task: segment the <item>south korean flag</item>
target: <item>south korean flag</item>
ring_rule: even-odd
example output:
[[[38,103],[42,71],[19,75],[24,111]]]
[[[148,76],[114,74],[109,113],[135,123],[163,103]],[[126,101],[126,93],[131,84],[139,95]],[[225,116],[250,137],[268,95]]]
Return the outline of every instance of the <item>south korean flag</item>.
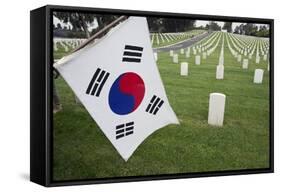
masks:
[[[139,145],[151,134],[155,131],[169,124],[180,124],[168,101],[162,81],[155,61],[151,44],[147,22],[145,17],[131,17],[114,28],[109,33],[99,40],[60,60],[54,65],[82,103],[103,132],[126,162]]]

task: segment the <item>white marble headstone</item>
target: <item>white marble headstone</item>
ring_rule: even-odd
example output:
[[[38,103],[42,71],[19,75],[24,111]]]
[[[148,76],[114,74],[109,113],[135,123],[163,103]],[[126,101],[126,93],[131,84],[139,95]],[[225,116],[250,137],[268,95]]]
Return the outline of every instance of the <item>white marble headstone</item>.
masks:
[[[206,59],[207,57],[207,53],[205,52],[203,52],[203,59]]]
[[[216,70],[216,79],[223,79],[224,77],[224,66],[222,65],[217,65]]]
[[[172,57],[174,53],[173,54],[173,50],[170,50],[170,56]]]
[[[221,126],[223,125],[225,108],[225,103],[226,97],[224,94],[218,93],[212,93],[210,94],[209,103],[209,107],[208,120],[208,124],[215,126]]]
[[[188,63],[186,62],[182,62],[181,64],[181,68],[180,75],[183,76],[188,76]]]
[[[260,56],[257,55],[256,58],[256,62],[257,64],[260,63]]]
[[[243,59],[242,68],[244,69],[248,69],[248,59],[243,58],[245,59]]]
[[[200,62],[201,58],[200,55],[196,55],[195,59],[195,63],[196,65],[200,65],[201,61]]]
[[[186,55],[185,53],[186,58],[189,58],[190,56],[190,51],[186,51]]]
[[[254,83],[261,84],[263,80],[263,76],[264,70],[262,69],[257,69],[255,70],[254,79]]]
[[[243,57],[239,54],[237,58],[237,61],[240,62],[241,62],[242,58]]]
[[[173,63],[178,63],[178,54],[174,54],[173,57]]]

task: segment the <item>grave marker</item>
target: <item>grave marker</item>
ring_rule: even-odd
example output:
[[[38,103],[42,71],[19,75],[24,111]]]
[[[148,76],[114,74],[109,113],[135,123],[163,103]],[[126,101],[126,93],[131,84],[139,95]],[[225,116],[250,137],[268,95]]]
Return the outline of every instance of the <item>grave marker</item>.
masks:
[[[170,50],[170,55],[172,58],[173,54],[173,50]]]
[[[182,62],[181,64],[181,68],[180,75],[183,76],[188,76],[188,63],[186,62]]]
[[[264,70],[262,69],[257,69],[255,70],[254,79],[254,83],[259,84],[261,84],[263,80],[263,76]]]
[[[240,62],[241,62],[242,58],[243,57],[239,54],[237,58],[237,61]]]
[[[244,69],[248,69],[248,59],[243,59],[242,69],[243,68]]]
[[[224,66],[222,65],[217,65],[216,70],[216,79],[223,79],[224,77]]]
[[[173,63],[178,63],[178,54],[174,54],[173,57]]]
[[[205,52],[203,52],[203,59],[206,59],[207,57],[207,53]]]
[[[259,64],[260,62],[260,56],[257,55],[256,58],[256,63]]]
[[[218,93],[212,93],[210,94],[209,103],[209,107],[208,120],[208,124],[215,126],[222,126],[223,124],[225,107],[225,103],[226,97],[224,94]]]
[[[201,58],[200,55],[196,55],[195,59],[195,63],[196,65],[200,65],[201,61],[200,63]]]
[[[180,49],[180,53],[183,54],[184,54],[184,49],[182,49],[184,48]]]

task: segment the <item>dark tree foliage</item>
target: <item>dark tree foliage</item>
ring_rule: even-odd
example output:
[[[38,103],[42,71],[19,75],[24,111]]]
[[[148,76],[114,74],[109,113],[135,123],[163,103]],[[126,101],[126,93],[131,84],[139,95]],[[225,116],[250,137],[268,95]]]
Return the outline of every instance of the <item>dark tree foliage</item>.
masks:
[[[181,19],[164,18],[152,17],[147,17],[148,24],[150,32],[166,33],[169,32],[183,32],[194,28],[195,20]]]
[[[107,15],[102,15],[92,14],[73,12],[54,12],[54,15],[59,19],[65,23],[66,23],[70,22],[71,23],[73,27],[72,31],[74,31],[79,32],[84,31],[86,39],[87,38],[89,38],[93,32],[88,30],[88,25],[96,20],[98,24],[98,28],[95,29],[96,32],[117,18],[119,16]],[[57,29],[59,27],[58,25]]]
[[[222,29],[228,30],[227,31],[227,32],[232,33],[232,22],[225,22]]]
[[[269,29],[264,25],[262,26],[260,26],[259,31],[256,32],[256,36],[263,37],[269,37]]]
[[[240,28],[241,24],[240,26],[236,26],[234,30],[234,33],[237,34],[241,34],[241,26]]]
[[[254,36],[263,37],[269,37],[269,29],[267,25],[262,25],[259,27],[256,25],[252,23],[245,23],[247,24],[242,24],[238,26],[235,27],[234,33],[238,34]]]
[[[219,24],[213,21],[210,21],[209,24],[206,25],[206,28],[210,31],[220,31],[221,29],[222,28],[218,25]]]

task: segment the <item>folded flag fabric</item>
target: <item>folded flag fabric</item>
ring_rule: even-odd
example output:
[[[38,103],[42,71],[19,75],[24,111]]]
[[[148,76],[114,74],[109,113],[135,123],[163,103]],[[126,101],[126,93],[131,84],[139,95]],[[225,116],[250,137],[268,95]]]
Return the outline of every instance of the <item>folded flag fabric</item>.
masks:
[[[125,161],[127,161],[139,145],[151,134],[155,131],[169,124],[180,124],[168,101],[162,81],[155,61],[150,39],[147,22],[145,17],[131,17],[114,28],[106,35],[94,43],[90,44],[74,53],[59,60],[54,66],[60,73],[101,129]]]

